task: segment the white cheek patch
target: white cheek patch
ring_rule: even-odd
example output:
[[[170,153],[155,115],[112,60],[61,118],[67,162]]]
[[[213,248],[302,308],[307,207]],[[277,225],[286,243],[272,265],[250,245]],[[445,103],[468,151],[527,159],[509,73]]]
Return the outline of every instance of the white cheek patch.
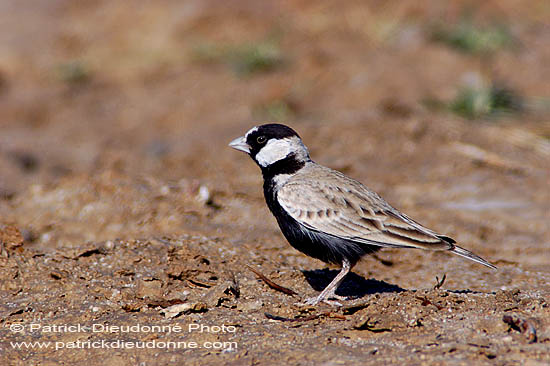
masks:
[[[283,159],[289,155],[294,150],[293,145],[289,139],[270,139],[267,143],[256,155],[256,160],[261,167],[266,167],[278,161]]]

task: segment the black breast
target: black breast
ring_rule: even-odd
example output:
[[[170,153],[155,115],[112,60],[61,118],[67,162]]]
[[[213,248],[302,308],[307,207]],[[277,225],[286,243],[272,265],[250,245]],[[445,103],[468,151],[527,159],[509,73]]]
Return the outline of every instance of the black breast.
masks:
[[[277,193],[273,177],[266,177],[264,173],[264,195],[268,206],[275,217],[283,234],[288,241],[294,248],[311,257],[316,258],[324,262],[341,264],[344,258],[350,261],[353,266],[360,258],[366,254],[376,251],[378,247],[343,239],[329,234],[309,229],[302,225],[288,214],[277,201]]]

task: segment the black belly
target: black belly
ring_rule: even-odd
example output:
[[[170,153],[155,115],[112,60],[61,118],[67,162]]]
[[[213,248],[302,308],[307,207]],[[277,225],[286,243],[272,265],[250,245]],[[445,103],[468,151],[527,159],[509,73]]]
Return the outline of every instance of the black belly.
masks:
[[[264,189],[267,204],[276,219],[283,234],[290,244],[296,249],[309,256],[320,260],[327,263],[332,263],[341,264],[345,258],[353,265],[362,257],[367,254],[375,252],[379,247],[347,240],[328,234],[306,228],[290,216],[286,212],[277,201],[276,197],[270,189]]]
[[[379,247],[356,242],[336,237],[325,233],[312,230],[302,226],[290,216],[286,215],[287,217],[282,218],[276,217],[280,228],[285,237],[294,248],[311,257],[316,258],[324,262],[341,264],[345,258],[353,265],[362,257],[367,254],[375,252]]]

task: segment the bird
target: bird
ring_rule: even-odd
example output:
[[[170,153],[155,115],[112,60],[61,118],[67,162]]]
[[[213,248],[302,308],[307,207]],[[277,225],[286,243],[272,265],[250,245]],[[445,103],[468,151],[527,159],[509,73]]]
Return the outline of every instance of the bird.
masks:
[[[393,207],[379,195],[358,181],[347,176],[340,172],[316,163],[310,158],[309,151],[298,134],[290,127],[277,123],[269,123],[252,127],[246,134],[231,141],[229,147],[247,153],[261,169],[264,182],[263,189],[267,206],[275,218],[284,236],[292,247],[309,256],[330,264],[341,265],[339,273],[316,297],[308,298],[304,304],[315,305],[321,302],[333,303],[346,299],[334,293],[353,267],[363,256],[373,253],[382,248],[412,248],[448,251],[493,269],[497,268],[477,255],[457,245],[455,240],[429,229]]]

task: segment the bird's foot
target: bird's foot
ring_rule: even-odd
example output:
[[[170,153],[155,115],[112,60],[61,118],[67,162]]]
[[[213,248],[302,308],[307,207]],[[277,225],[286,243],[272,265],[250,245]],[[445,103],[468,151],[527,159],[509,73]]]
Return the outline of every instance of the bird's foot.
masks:
[[[347,297],[333,294],[331,295],[326,297],[322,297],[320,296],[308,298],[303,302],[298,303],[295,305],[302,306],[314,306],[322,302],[332,306],[337,306],[339,307],[344,306],[339,301],[345,301],[350,299]]]
[[[329,299],[344,300],[348,299],[345,297],[339,296],[334,293],[338,287],[351,268],[351,264],[349,260],[344,259],[342,265],[342,269],[338,274],[331,282],[317,297],[307,299],[304,304],[312,306],[316,305],[321,301],[334,306],[342,306],[342,304],[336,301],[329,300]]]

